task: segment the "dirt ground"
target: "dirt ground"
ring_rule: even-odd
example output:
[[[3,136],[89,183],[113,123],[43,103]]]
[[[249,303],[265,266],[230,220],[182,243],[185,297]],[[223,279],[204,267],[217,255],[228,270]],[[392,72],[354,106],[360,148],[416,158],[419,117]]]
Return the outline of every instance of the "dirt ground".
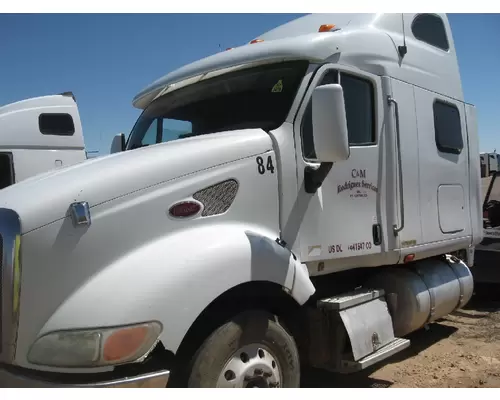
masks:
[[[303,377],[303,387],[395,387],[417,388],[430,387],[436,388],[461,387],[500,387],[500,295],[500,287],[481,287],[466,307],[430,325],[428,330],[417,331],[408,337],[411,341],[410,347],[392,357],[387,362],[356,374],[343,376],[321,371],[307,371]]]

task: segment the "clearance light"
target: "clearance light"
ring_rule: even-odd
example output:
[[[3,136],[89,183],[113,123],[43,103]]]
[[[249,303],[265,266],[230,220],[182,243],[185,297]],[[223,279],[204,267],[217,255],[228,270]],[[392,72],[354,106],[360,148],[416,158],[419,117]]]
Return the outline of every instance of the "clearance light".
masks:
[[[404,259],[404,263],[408,263],[412,262],[415,258],[415,254],[410,254],[406,255]]]
[[[226,48],[226,51],[232,50],[233,49],[231,46],[230,48]]]
[[[325,24],[321,25],[318,31],[319,32],[328,32],[335,28],[335,25],[333,24]]]
[[[265,40],[259,39],[255,39],[251,41],[250,44],[253,44],[262,42]]]
[[[157,341],[163,326],[157,322],[149,322],[144,324],[106,329],[63,331],[53,332],[39,338],[32,346],[28,355],[28,360],[34,364],[58,367],[91,367],[121,364],[138,361],[150,352]]]

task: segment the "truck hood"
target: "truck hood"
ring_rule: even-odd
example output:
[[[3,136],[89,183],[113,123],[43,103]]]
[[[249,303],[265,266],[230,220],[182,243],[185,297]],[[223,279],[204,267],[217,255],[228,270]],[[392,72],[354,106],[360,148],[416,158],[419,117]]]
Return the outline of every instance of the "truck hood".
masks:
[[[92,207],[128,194],[187,175],[223,164],[266,152],[272,148],[272,142],[267,133],[260,129],[249,129],[218,133],[184,139],[128,151],[86,161],[69,167],[56,170],[30,178],[0,191],[0,207],[13,209],[21,216],[22,234],[68,216],[70,204],[77,201],[86,201]]]

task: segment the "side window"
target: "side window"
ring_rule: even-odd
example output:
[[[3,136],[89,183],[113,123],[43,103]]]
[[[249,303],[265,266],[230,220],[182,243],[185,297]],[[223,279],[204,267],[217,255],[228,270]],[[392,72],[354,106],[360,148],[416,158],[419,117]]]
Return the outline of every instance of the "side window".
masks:
[[[343,86],[349,141],[350,146],[358,146],[374,144],[376,142],[374,109],[374,89],[372,83],[364,79],[345,73],[340,73],[340,84]],[[302,146],[304,159],[309,160],[317,159],[314,147],[312,128],[312,102],[310,99],[303,117],[301,128]],[[318,86],[328,84],[339,83],[339,73],[336,71],[331,71],[324,76]]]
[[[301,135],[302,141],[303,155],[304,159],[308,160],[312,160],[316,159],[316,154],[314,146],[312,128],[312,100],[310,100],[305,110],[301,125]],[[334,84],[338,83],[338,71],[330,71],[323,77],[318,86],[329,84]]]
[[[455,154],[460,154],[463,148],[463,141],[461,127],[461,121],[459,111],[457,107],[451,104],[436,100],[433,105],[434,117],[435,139],[437,148],[441,152]]]
[[[343,86],[349,141],[350,146],[370,145],[376,142],[375,134],[374,101],[374,89],[372,83],[364,79],[347,74],[341,73],[340,78],[340,84]]]
[[[445,51],[449,51],[449,44],[444,24],[442,20],[439,16],[431,14],[421,14],[416,16],[412,24],[412,32],[415,38],[426,43]]]
[[[72,136],[75,132],[75,128],[73,119],[70,114],[56,113],[45,113],[39,115],[39,129],[42,134],[47,135],[68,136]]]

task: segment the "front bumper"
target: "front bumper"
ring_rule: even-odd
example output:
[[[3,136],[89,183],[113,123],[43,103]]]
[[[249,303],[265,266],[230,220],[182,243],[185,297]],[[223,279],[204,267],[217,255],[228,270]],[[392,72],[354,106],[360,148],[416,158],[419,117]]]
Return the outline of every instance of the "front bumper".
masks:
[[[84,374],[64,374],[42,373],[16,367],[0,365],[0,388],[47,388],[70,387],[107,388],[166,388],[170,374],[169,370],[164,370],[120,377],[111,377],[100,374],[92,374],[92,377]]]

